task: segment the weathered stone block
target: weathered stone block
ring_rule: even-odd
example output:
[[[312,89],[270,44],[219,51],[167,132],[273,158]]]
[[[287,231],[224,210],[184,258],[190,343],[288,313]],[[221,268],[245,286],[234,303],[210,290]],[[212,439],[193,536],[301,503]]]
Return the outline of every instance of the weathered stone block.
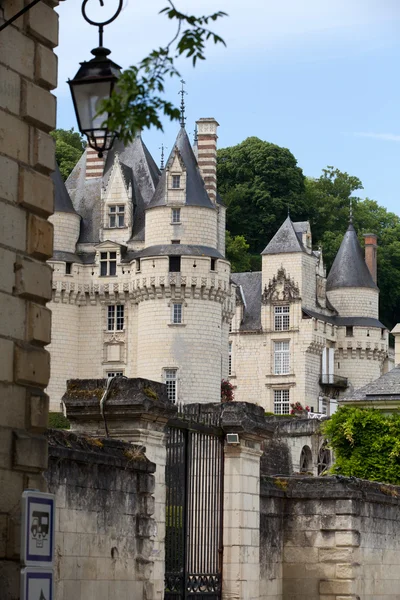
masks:
[[[58,14],[50,7],[41,2],[33,7],[26,15],[27,28],[30,34],[45,44],[52,48],[56,47],[58,44]]]
[[[57,87],[57,57],[52,50],[40,44],[36,44],[35,69],[35,76],[38,83],[49,90],[53,89]]]
[[[53,253],[53,226],[50,222],[35,215],[30,214],[28,217],[27,246],[27,252],[35,258],[50,258]]]
[[[18,298],[6,294],[0,293],[0,313],[1,317],[0,322],[0,335],[7,337],[23,340],[25,333],[26,309],[24,301]]]
[[[33,342],[40,343],[45,345],[50,343],[51,333],[51,311],[43,306],[29,302],[27,312],[27,336],[29,342]]]
[[[55,141],[51,136],[38,129],[35,129],[33,139],[33,150],[32,163],[35,169],[38,169],[46,172],[55,170]]]
[[[54,209],[54,188],[52,180],[49,177],[27,169],[22,169],[19,182],[19,202],[24,206],[37,213],[46,217],[52,214]]]
[[[50,355],[46,350],[37,348],[30,346],[22,347],[16,346],[14,354],[14,378],[17,383],[38,385],[46,387],[50,374]]]
[[[20,76],[3,65],[0,65],[0,107],[19,115],[20,105]]]
[[[23,81],[22,88],[22,93],[21,116],[34,125],[41,127],[45,130],[50,131],[55,128],[56,122],[56,98],[48,91],[30,82]]]
[[[18,256],[16,261],[15,268],[16,273],[15,280],[15,292],[20,296],[29,298],[50,300],[52,295],[51,284],[51,268],[47,265],[22,256]]]
[[[16,204],[18,195],[18,164],[4,156],[0,156],[0,197]]]
[[[360,544],[360,533],[357,531],[345,531],[341,532],[336,532],[335,536],[336,538],[336,546],[349,546],[358,547]]]
[[[0,338],[0,354],[1,358],[0,363],[0,381],[9,382],[13,382],[13,342],[2,338]]]
[[[6,154],[8,157],[23,161],[28,163],[29,137],[29,126],[21,120],[10,114],[0,110],[0,153]]]
[[[5,29],[0,37],[0,50],[1,62],[26,77],[33,78],[34,74],[34,41],[25,35],[13,26]]]
[[[329,580],[321,580],[319,584],[319,590],[321,594],[333,594],[337,595],[342,594],[353,594],[355,582],[352,580],[347,580],[331,579]]]
[[[39,429],[43,430],[47,428],[48,422],[49,397],[43,393],[42,394],[38,393],[37,394],[31,393],[29,401],[30,407],[30,425],[32,428]]]
[[[27,432],[14,432],[13,464],[14,468],[26,470],[44,470],[47,466],[48,447],[47,440],[44,436],[38,436],[26,433]]]
[[[4,249],[0,247],[0,263],[2,266],[2,275],[0,279],[0,290],[8,293],[12,293],[14,282],[14,271],[15,253]]]

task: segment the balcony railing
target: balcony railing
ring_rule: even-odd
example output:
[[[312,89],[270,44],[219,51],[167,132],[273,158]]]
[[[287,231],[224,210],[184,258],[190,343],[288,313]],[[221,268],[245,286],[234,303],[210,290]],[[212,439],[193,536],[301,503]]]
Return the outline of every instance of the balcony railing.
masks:
[[[326,374],[320,375],[319,384],[326,386],[331,386],[336,388],[340,388],[344,389],[348,387],[348,378],[332,374]]]

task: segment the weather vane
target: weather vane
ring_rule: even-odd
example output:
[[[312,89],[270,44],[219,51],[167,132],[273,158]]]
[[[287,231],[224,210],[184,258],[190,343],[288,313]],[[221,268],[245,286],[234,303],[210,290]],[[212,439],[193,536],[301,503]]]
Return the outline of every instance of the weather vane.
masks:
[[[198,130],[197,123],[195,124],[194,135],[194,143],[196,144],[198,141]]]
[[[163,142],[161,146],[159,149],[161,150],[161,154],[160,169],[161,171],[164,170],[164,150],[168,149],[165,147],[164,146]]]
[[[185,114],[185,108],[184,95],[188,93],[184,90],[185,81],[182,78],[181,82],[182,86],[180,91],[178,92],[181,96],[181,109],[180,107],[181,115],[181,119],[180,121],[181,127],[185,127],[185,119],[186,121]]]

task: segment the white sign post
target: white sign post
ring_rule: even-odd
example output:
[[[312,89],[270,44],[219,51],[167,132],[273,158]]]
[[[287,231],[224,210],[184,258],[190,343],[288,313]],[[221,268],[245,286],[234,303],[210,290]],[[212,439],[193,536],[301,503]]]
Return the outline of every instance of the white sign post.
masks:
[[[54,596],[53,590],[54,578],[53,568],[55,536],[55,495],[32,490],[25,490],[22,495],[21,547],[21,562],[23,566],[21,570],[21,600],[53,600]]]

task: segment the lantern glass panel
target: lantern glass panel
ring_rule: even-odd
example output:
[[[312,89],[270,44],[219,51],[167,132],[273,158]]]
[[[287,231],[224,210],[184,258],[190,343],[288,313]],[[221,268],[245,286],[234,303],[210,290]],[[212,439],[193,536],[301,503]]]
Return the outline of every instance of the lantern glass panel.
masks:
[[[105,82],[96,82],[77,84],[73,85],[73,92],[78,115],[80,128],[82,132],[93,131],[93,136],[104,137],[104,128],[101,127],[107,116],[106,113],[97,114],[102,100],[110,98],[113,84],[110,80]]]

